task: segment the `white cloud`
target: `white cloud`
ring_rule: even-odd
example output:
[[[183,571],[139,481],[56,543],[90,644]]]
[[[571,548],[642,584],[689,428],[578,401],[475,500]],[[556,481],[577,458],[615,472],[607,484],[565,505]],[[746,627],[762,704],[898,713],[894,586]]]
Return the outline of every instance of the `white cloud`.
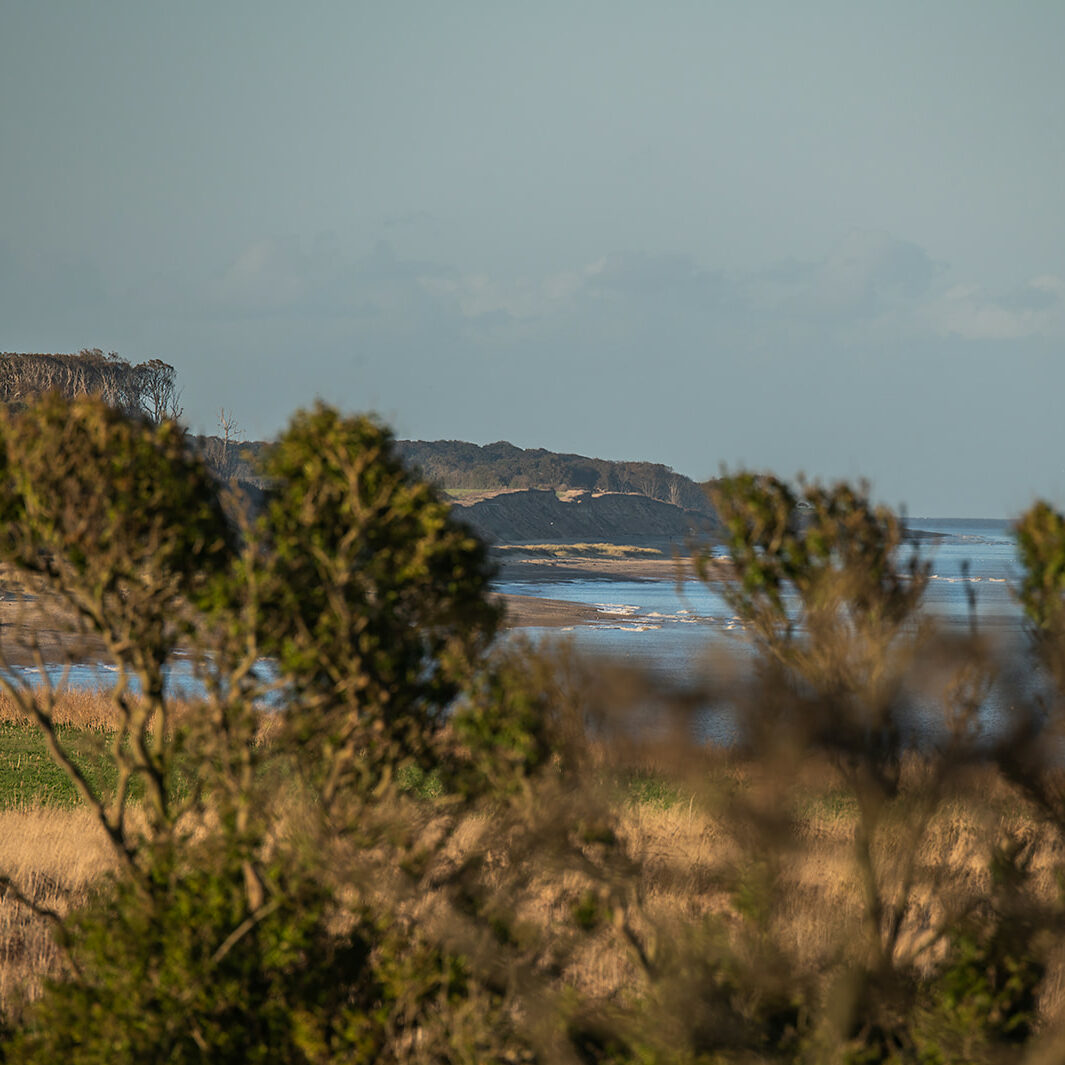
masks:
[[[472,319],[503,315],[521,322],[550,318],[577,310],[589,301],[616,300],[628,303],[668,296],[684,298],[690,292],[702,300],[714,278],[698,270],[690,256],[676,254],[654,255],[639,253],[611,253],[591,262],[538,277],[498,278],[483,273],[459,275],[429,274],[418,279],[425,290],[453,302],[463,316]]]
[[[789,261],[755,273],[739,281],[744,301],[751,309],[780,315],[818,318],[826,321],[875,317],[897,313],[925,297],[941,269],[920,246],[877,231],[853,230],[822,259],[816,262]]]
[[[212,301],[227,308],[253,312],[281,312],[291,308],[306,298],[313,273],[312,264],[295,238],[263,238],[244,248],[222,275],[209,287]]]
[[[330,240],[324,238],[307,246],[300,239],[267,237],[254,242],[243,249],[217,279],[207,286],[207,301],[214,309],[237,315],[287,315],[358,316],[401,315],[413,306],[425,306],[425,291],[438,282],[445,286],[454,273],[436,264],[399,259],[389,244],[382,242],[361,258],[351,260],[341,255]]]
[[[924,250],[913,243],[893,238],[882,232],[852,231],[829,255],[817,270],[815,291],[826,307],[833,307],[873,309],[884,304],[918,298],[928,291],[938,269]]]
[[[682,254],[652,254],[639,252],[610,254],[585,267],[584,273],[594,289],[635,297],[683,294],[702,288],[709,279],[697,266],[690,256]]]
[[[973,340],[1011,340],[1035,337],[1065,338],[1065,279],[1054,275],[1040,275],[1019,289],[996,296],[974,286],[956,285],[944,293],[927,308],[927,318],[932,328],[941,335],[954,335]]]
[[[236,315],[337,315],[370,320],[408,335],[446,328],[504,351],[508,342],[560,334],[570,328],[611,343],[661,330],[707,340],[757,335],[765,343],[794,349],[796,338],[852,346],[871,340],[953,336],[974,340],[1065,336],[1065,278],[1040,275],[1014,291],[997,295],[964,283],[945,288],[939,279],[944,271],[921,246],[879,232],[855,230],[818,261],[789,261],[755,273],[726,278],[702,269],[689,255],[617,252],[540,275],[508,276],[483,271],[464,272],[436,263],[402,259],[384,242],[359,259],[345,259],[329,244],[304,245],[296,239],[265,238],[246,246],[210,288],[210,305]]]

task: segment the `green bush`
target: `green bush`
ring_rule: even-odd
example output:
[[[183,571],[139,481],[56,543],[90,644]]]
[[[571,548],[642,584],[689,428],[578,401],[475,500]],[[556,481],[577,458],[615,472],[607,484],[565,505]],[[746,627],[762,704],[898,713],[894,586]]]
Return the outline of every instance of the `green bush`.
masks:
[[[433,488],[409,472],[395,455],[392,434],[368,418],[344,418],[326,407],[298,414],[266,459],[265,472],[275,486],[268,495],[265,514],[254,530],[253,576],[261,604],[257,618],[261,652],[275,657],[295,696],[285,715],[292,742],[329,803],[344,784],[371,788],[402,759],[423,758],[450,705],[494,636],[500,613],[487,594],[492,573],[483,544],[450,516],[449,508]],[[238,605],[244,600],[248,573],[234,587]]]
[[[23,1031],[9,1052],[9,1061],[106,1063],[158,1061],[295,1063],[331,1059],[374,1062],[383,1038],[372,1011],[380,998],[370,963],[371,941],[357,925],[339,937],[329,926],[332,899],[315,877],[280,869],[265,870],[271,900],[257,911],[249,911],[242,861],[224,841],[211,840],[207,846],[150,854],[148,887],[120,877],[99,886],[90,902],[62,925],[61,941],[68,954],[72,975],[50,984],[44,997],[28,1014]]]
[[[457,958],[398,934],[394,907],[325,871],[337,826],[356,825],[371,866],[382,846],[402,867],[408,845],[389,799],[394,773],[406,765],[424,792],[439,775],[439,735],[448,708],[491,642],[500,612],[487,596],[490,571],[484,546],[452,518],[434,490],[410,474],[393,455],[391,435],[367,418],[344,418],[324,407],[296,417],[269,457],[271,487],[263,517],[235,530],[219,501],[217,489],[175,425],[126,418],[95,400],[64,401],[52,395],[3,422],[0,554],[35,596],[61,602],[74,630],[100,637],[121,678],[111,697],[119,725],[106,751],[115,769],[98,781],[52,717],[54,691],[35,692],[5,670],[7,692],[39,726],[48,748],[96,814],[119,860],[115,873],[61,923],[58,935],[69,971],[29,1010],[6,1055],[19,1061],[396,1061],[440,1026],[429,1014],[443,1007],[431,992],[412,998],[395,973],[459,972]],[[208,690],[198,705],[180,711],[162,676],[177,654],[190,655]],[[431,1038],[491,1047],[487,1006]],[[268,742],[260,742],[256,699],[279,684],[286,691],[283,718]],[[272,655],[282,675],[277,684],[258,675],[256,662]],[[493,996],[470,977],[459,998],[487,1003]],[[143,795],[147,821],[132,815],[134,795]],[[457,1001],[454,980],[442,1003]]]

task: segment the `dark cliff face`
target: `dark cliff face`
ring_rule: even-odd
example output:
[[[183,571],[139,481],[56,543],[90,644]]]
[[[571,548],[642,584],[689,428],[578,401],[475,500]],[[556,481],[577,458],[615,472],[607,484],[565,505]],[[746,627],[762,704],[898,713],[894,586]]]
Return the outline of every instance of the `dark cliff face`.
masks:
[[[455,506],[455,514],[488,541],[498,543],[588,541],[621,543],[652,539],[683,539],[691,535],[713,533],[716,523],[706,515],[640,495],[617,493],[598,494],[584,493],[564,502],[550,490],[526,490],[499,494],[472,504]]]

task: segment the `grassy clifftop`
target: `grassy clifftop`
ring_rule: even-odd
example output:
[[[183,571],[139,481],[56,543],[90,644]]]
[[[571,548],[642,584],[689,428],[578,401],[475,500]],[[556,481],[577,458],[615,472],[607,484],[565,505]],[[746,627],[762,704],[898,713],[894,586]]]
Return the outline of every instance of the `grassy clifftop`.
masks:
[[[681,540],[693,534],[712,532],[718,524],[704,486],[660,464],[631,461],[617,462],[538,449],[522,449],[505,442],[483,446],[457,441],[396,441],[396,451],[405,464],[445,491],[452,503],[460,508],[460,517],[486,539],[496,543],[587,540],[619,542],[638,540]],[[261,463],[270,444],[262,442],[226,443],[217,437],[199,437],[196,447],[220,477],[237,479],[249,485],[261,485]]]
[[[666,540],[683,541],[691,536],[712,533],[717,523],[707,514],[633,493],[568,493],[563,499],[555,491],[530,489],[502,492],[468,501],[460,495],[455,501],[457,514],[484,538],[495,543],[596,541],[629,543],[645,540]]]

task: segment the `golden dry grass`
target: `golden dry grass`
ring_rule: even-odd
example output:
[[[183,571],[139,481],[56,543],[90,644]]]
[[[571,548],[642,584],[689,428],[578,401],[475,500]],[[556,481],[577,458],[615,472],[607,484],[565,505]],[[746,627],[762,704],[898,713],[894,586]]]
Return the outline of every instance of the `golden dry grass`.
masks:
[[[53,719],[56,725],[98,730],[114,729],[119,723],[119,713],[114,701],[106,690],[70,689],[56,693],[52,711]],[[0,693],[0,722],[22,725],[32,725],[32,719],[7,693]]]
[[[766,933],[797,972],[826,973],[862,935],[864,904],[855,852],[857,809],[832,765],[810,759],[783,785],[761,764],[710,756],[696,773],[690,764],[671,781],[671,797],[665,801],[634,801],[590,779],[588,788],[610,804],[632,881],[618,889],[639,902],[630,917],[634,930],[657,954],[703,950],[711,927],[742,938],[744,921],[737,907],[737,886],[753,874],[766,875],[773,889]],[[915,873],[898,953],[927,968],[942,952],[917,950],[952,908],[959,913],[986,898],[991,890],[988,860],[993,846],[1007,834],[1029,840],[1033,893],[1045,901],[1056,899],[1065,856],[1061,838],[991,767],[975,767],[960,776],[954,794],[939,804],[924,830],[915,835],[910,798],[919,792],[925,767],[915,758],[904,775],[902,792],[879,820],[873,847],[877,876],[886,900],[897,899],[908,857],[916,855]],[[610,921],[592,935],[569,935],[575,906],[595,881],[576,867],[557,865],[534,849],[520,854],[508,852],[508,838],[491,815],[479,814],[454,825],[440,862],[458,862],[468,853],[484,852],[487,879],[521,884],[520,896],[513,896],[516,922],[556,937],[560,979],[599,1001],[623,1004],[638,982],[637,962]],[[10,877],[37,905],[64,912],[111,863],[102,835],[84,809],[17,809],[0,811],[0,873]],[[22,995],[32,999],[59,962],[46,923],[9,892],[0,895],[0,1013],[16,1014]],[[1043,1015],[1056,1017],[1065,1006],[1065,959],[1058,955],[1043,986]],[[100,697],[72,695],[62,710],[70,722],[88,725],[107,719]],[[421,921],[447,920],[446,893],[429,891],[411,899],[407,911]],[[529,816],[550,833],[553,812],[548,795],[538,811],[533,803]],[[377,873],[376,889],[391,891],[390,872]],[[299,832],[299,814],[294,809],[291,830]],[[439,831],[430,817],[426,833]]]
[[[732,950],[749,950],[753,941],[739,902],[744,882],[765,875],[770,891],[765,937],[792,973],[806,973],[814,982],[836,970],[863,940],[867,910],[855,848],[858,812],[841,794],[841,782],[823,762],[809,766],[792,795],[787,832],[777,823],[760,832],[746,816],[761,800],[764,768],[749,763],[719,765],[687,795],[667,804],[622,802],[613,808],[627,866],[636,872],[631,882],[615,885],[617,896],[638,902],[625,918],[657,958],[669,958],[711,948],[719,933],[732,938]],[[872,849],[877,882],[886,904],[907,903],[893,961],[928,973],[944,955],[946,942],[936,934],[943,923],[979,909],[992,895],[990,859],[994,846],[1007,836],[1027,840],[1031,851],[1029,892],[1038,901],[1051,905],[1059,894],[1059,871],[1065,867],[1063,840],[992,768],[976,767],[958,783],[958,796],[940,804],[920,832],[910,814],[918,779],[904,780],[903,792],[879,821]],[[571,936],[574,908],[597,880],[574,865],[553,865],[550,853],[509,853],[493,818],[481,816],[460,824],[451,839],[447,861],[455,864],[465,853],[484,852],[487,876],[505,893],[516,927],[535,928],[557,941],[546,956],[555,958],[563,981],[601,1002],[624,1003],[641,980],[636,959],[610,920],[591,935]],[[1043,984],[1042,1009],[1045,1017],[1058,1016],[1065,1007],[1065,959],[1059,951]],[[450,919],[443,897],[429,892],[414,899],[411,911],[426,924]],[[542,808],[530,816],[549,823],[555,814],[550,796],[539,796]],[[907,776],[920,779],[923,769],[915,758]]]
[[[63,913],[84,898],[87,887],[112,866],[111,853],[91,815],[85,808],[0,809],[0,869],[36,906]],[[60,961],[49,923],[18,898],[15,892],[0,887],[0,1013],[16,1014],[23,998],[33,1000],[39,993],[44,979],[58,973]]]
[[[91,689],[72,688],[56,691],[50,711],[51,719],[55,725],[95,731],[110,731],[122,725],[121,712],[111,691],[103,688]],[[33,720],[11,696],[0,691],[0,724],[7,723],[18,725],[33,726]],[[198,712],[200,705],[195,700],[171,699],[168,704],[172,722],[179,725],[185,718]],[[277,715],[269,711],[263,711],[259,718],[259,738],[264,741],[277,729],[279,722]]]

